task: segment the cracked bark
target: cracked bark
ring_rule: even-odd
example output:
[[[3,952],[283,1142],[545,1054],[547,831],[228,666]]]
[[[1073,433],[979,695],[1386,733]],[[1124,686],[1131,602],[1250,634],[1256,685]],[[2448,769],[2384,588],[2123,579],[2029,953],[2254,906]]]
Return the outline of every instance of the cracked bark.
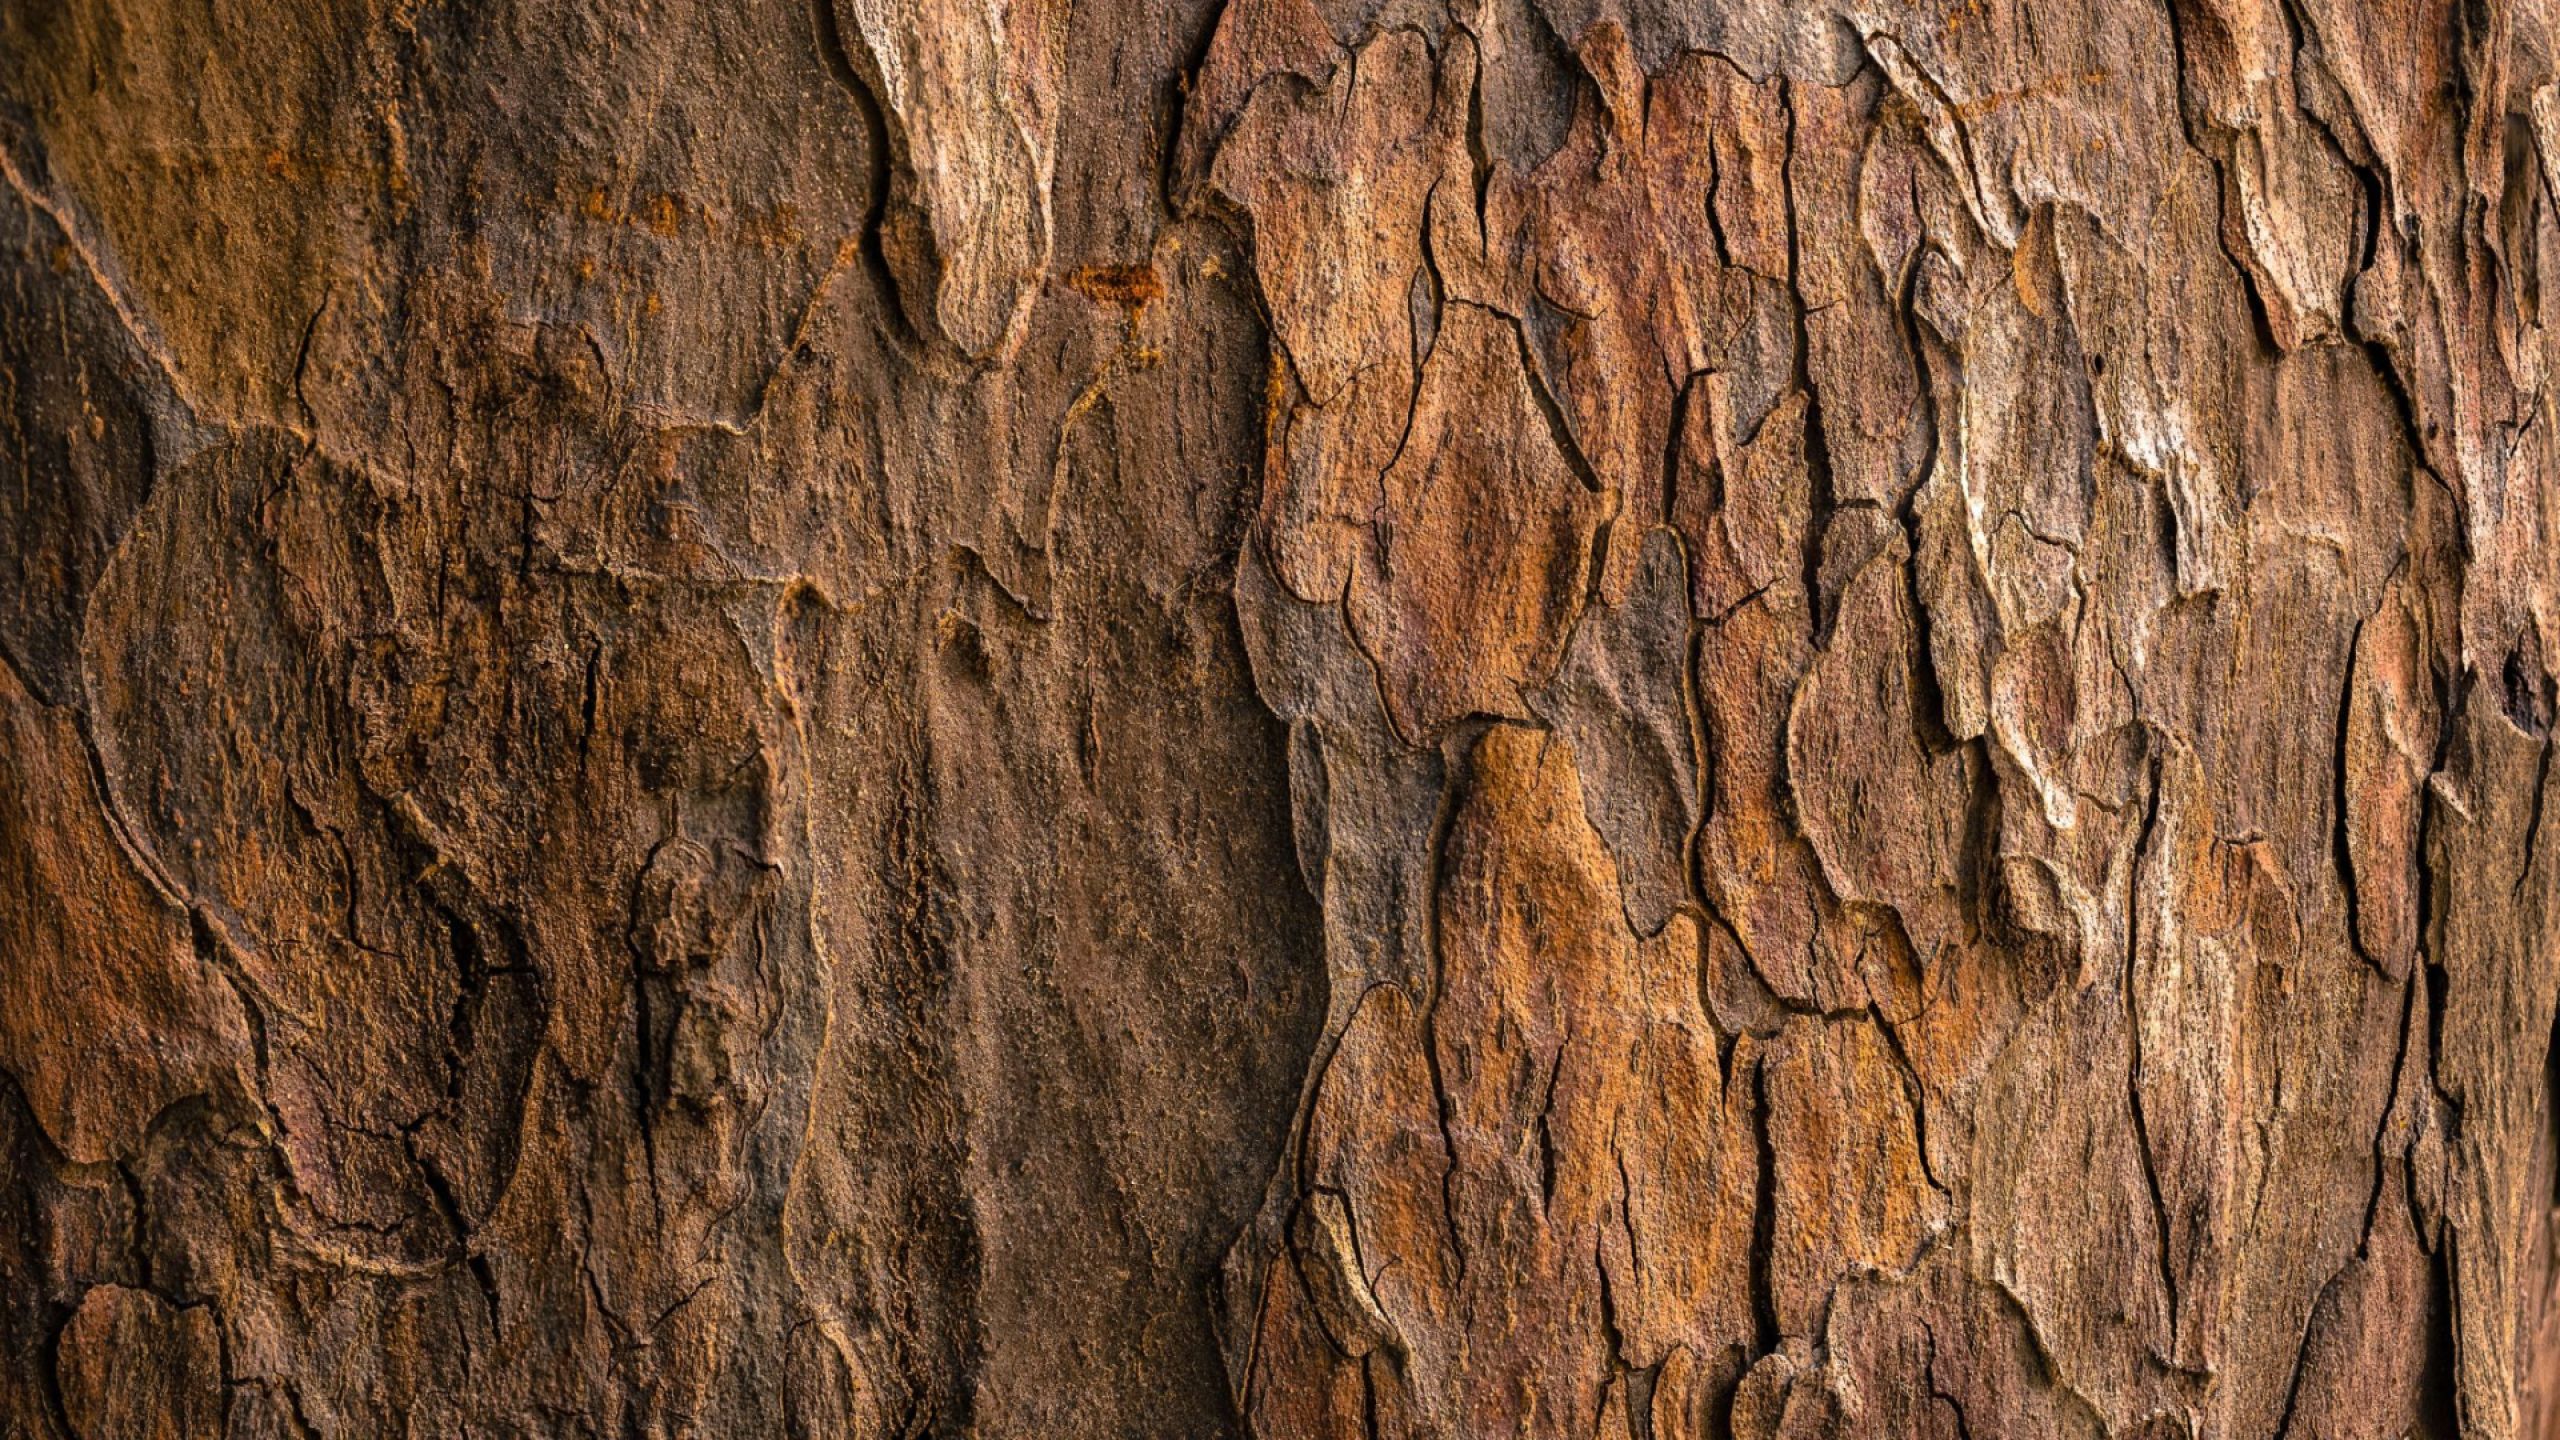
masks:
[[[559,6],[88,0],[0,13],[0,1435],[1079,1435],[1813,1437],[2560,1437],[2560,865],[2546,839],[2560,600],[2541,261],[2560,244],[2560,33],[2547,6],[2508,0],[2029,0],[1697,6],[1646,0],[778,0],[588,16]]]

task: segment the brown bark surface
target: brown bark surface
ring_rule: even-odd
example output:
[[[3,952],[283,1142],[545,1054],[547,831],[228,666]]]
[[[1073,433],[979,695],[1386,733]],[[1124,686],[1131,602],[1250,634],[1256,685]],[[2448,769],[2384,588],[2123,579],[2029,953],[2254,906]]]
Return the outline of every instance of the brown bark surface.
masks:
[[[274,0],[0,0],[0,1436],[1556,1437],[2527,1437],[2560,1435],[2559,847],[2545,837],[2560,636],[2560,482],[2539,265],[2560,251],[2560,17],[2544,0],[1127,0]]]

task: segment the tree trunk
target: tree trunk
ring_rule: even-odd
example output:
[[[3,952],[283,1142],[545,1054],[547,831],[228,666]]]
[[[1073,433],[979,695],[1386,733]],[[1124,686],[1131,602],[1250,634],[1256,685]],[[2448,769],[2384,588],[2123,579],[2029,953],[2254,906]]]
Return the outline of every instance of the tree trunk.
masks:
[[[2543,843],[2560,638],[2560,480],[2537,277],[2560,246],[2560,17],[2538,0],[1936,0],[1921,6],[1648,0],[650,0],[598,9],[536,0],[28,0],[0,17],[0,1436],[73,1436],[2402,1437],[2560,1437],[2559,846]]]

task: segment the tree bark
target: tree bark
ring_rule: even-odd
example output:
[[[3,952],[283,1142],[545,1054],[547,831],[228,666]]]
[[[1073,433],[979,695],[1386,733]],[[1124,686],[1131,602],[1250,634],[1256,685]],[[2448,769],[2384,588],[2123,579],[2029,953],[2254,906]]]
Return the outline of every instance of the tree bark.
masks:
[[[2205,1437],[2560,1436],[2559,849],[2545,841],[2560,628],[2560,495],[2538,270],[2560,248],[2560,16],[2537,0],[1954,0],[1805,7],[1772,0],[654,0],[598,11],[541,0],[85,0],[0,6],[0,1436]]]

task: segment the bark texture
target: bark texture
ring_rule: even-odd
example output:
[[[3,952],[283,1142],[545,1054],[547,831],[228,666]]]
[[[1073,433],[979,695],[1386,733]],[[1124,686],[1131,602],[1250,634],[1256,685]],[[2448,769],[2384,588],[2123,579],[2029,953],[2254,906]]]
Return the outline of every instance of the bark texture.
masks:
[[[2560,1436],[2559,847],[2545,838],[2560,648],[2560,483],[2539,265],[2560,252],[2560,16],[2543,0],[1127,0],[487,0],[0,0],[0,1437],[282,1436],[2241,1437]]]

